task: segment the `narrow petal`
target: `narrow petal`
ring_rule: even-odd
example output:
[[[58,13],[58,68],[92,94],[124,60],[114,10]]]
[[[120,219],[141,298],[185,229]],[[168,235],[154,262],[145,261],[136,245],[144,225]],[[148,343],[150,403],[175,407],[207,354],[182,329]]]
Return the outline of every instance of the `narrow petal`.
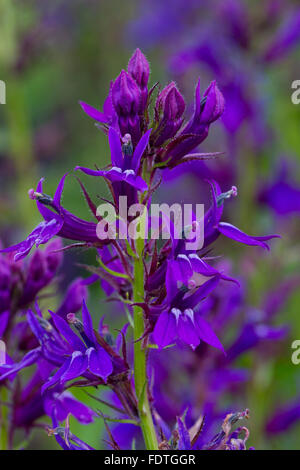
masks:
[[[8,311],[4,311],[4,312],[0,314],[0,337],[1,339],[6,329],[8,322],[10,314],[10,312]]]
[[[87,115],[93,119],[102,123],[108,123],[108,119],[106,115],[98,110],[92,106],[82,101],[79,102],[79,103],[83,110]]]
[[[41,394],[42,394],[48,389],[54,385],[59,381],[61,377],[69,367],[71,362],[71,357],[64,362],[64,363],[61,368],[59,368],[55,374],[41,387]]]
[[[138,143],[134,151],[132,159],[132,169],[136,172],[138,171],[140,164],[141,158],[148,144],[150,135],[152,130],[153,129],[150,129],[144,134]]]
[[[70,380],[71,380],[80,376],[84,373],[85,373],[88,367],[88,363],[87,356],[78,351],[74,351],[76,352],[73,352],[70,364],[68,368],[62,376],[61,375],[60,382],[63,383]]]
[[[7,365],[2,365],[1,368],[4,372],[3,373],[0,377],[0,381],[4,380],[8,378],[12,375],[27,367],[28,367],[37,362],[41,355],[41,351],[39,347],[27,353],[19,363],[12,364],[5,366]]]
[[[199,345],[200,341],[200,340],[197,334],[195,326],[190,318],[185,313],[181,313],[178,319],[177,332],[179,338],[184,342],[189,345],[194,349]]]
[[[195,313],[194,316],[194,320],[197,331],[200,338],[202,340],[208,344],[218,349],[219,349],[225,354],[224,348],[214,332],[213,331],[209,324],[203,319],[199,313]]]
[[[177,334],[176,325],[176,320],[175,316],[167,311],[164,311],[159,317],[155,326],[153,333],[153,337],[156,344],[161,348],[162,348],[172,343],[175,339]]]
[[[67,172],[61,179],[59,183],[54,196],[53,201],[57,207],[59,207],[61,203],[61,198],[64,187],[65,179],[68,174]]]
[[[112,127],[109,129],[108,140],[109,138],[109,143],[111,154],[111,159],[113,166],[119,167],[122,168],[123,164],[123,156],[121,143],[120,138],[117,132]]]
[[[113,367],[111,359],[109,355],[101,348],[97,350],[93,348],[89,348],[87,352],[88,362],[88,367],[91,373],[102,378],[106,381],[107,377],[112,373]]]
[[[180,308],[186,309],[195,307],[198,303],[207,297],[217,286],[220,280],[220,276],[215,276],[207,281],[199,287],[195,293],[183,299],[182,304],[181,302]]]
[[[181,450],[191,450],[191,443],[189,433],[184,423],[181,419],[182,418],[177,417],[177,425],[179,437],[178,445],[178,449]]]
[[[96,340],[94,331],[93,327],[92,318],[87,308],[85,300],[83,298],[82,311],[82,317],[84,329],[85,333],[90,341],[95,344],[96,344]]]
[[[62,398],[62,405],[65,410],[66,416],[70,413],[82,424],[88,424],[92,422],[95,415],[97,414],[93,410],[81,402],[77,400],[70,394],[66,395],[66,393]],[[64,420],[65,418],[61,419]]]
[[[53,319],[55,325],[58,330],[61,334],[68,342],[74,350],[84,352],[86,348],[85,347],[85,346],[78,336],[74,333],[69,324],[61,317],[53,312],[49,310],[49,312],[51,315]]]
[[[273,238],[280,238],[280,235],[272,235],[261,237],[254,237],[246,234],[236,227],[228,223],[222,222],[218,226],[218,231],[227,237],[244,244],[252,246],[260,246],[268,250],[269,250],[269,246],[264,242]]]

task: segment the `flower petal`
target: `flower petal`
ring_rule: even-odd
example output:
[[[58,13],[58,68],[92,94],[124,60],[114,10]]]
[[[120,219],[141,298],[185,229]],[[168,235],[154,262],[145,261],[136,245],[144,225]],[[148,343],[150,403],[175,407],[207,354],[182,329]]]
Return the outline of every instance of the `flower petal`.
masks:
[[[97,350],[93,348],[89,348],[87,352],[88,360],[88,367],[91,373],[102,378],[106,380],[108,376],[112,373],[113,369],[112,361],[110,357],[103,348]]]
[[[244,244],[252,246],[260,246],[268,250],[271,248],[264,242],[273,238],[280,238],[280,235],[272,235],[260,237],[254,237],[246,234],[236,227],[228,223],[222,222],[218,225],[218,231],[227,237]]]
[[[92,106],[82,101],[79,102],[79,103],[83,110],[87,115],[93,119],[102,123],[108,123],[108,119],[106,115],[98,110]]]
[[[69,366],[65,373],[64,373],[60,379],[60,382],[63,383],[67,381],[71,380],[82,375],[86,371],[88,367],[88,363],[87,356],[78,351],[74,351],[72,355],[71,361]]]
[[[209,324],[203,319],[199,313],[195,313],[194,318],[194,322],[197,329],[198,334],[201,340],[202,340],[208,344],[218,349],[219,349],[225,354],[224,348],[214,332],[213,331]]]
[[[177,335],[176,320],[175,316],[167,311],[162,312],[157,321],[153,333],[153,337],[156,344],[161,348],[162,348],[172,343],[175,339]]]

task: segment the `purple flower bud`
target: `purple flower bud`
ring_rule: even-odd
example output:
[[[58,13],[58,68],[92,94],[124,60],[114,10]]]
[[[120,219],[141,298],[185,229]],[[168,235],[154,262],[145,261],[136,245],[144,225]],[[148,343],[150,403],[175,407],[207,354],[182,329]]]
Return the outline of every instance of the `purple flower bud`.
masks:
[[[199,118],[201,123],[206,124],[210,124],[218,119],[222,115],[224,111],[225,103],[224,97],[217,85],[215,81],[213,81],[204,93],[203,97],[206,100],[203,106],[204,107],[200,106],[200,113]]]
[[[135,53],[131,57],[128,64],[128,72],[134,80],[135,80],[141,91],[140,113],[142,113],[146,107],[148,95],[148,91],[147,86],[149,78],[150,73],[150,69],[149,64],[146,58],[140,49],[136,49]]]
[[[162,113],[164,118],[168,119],[172,119],[176,120],[180,118],[184,112],[185,108],[185,103],[184,99],[181,94],[178,90],[174,82],[171,82],[164,88],[158,96],[155,109],[158,114]]]
[[[215,81],[212,82],[204,93],[203,98],[201,98],[200,89],[200,81],[199,79],[196,89],[195,95],[194,114],[182,131],[176,146],[172,145],[171,151],[167,152],[165,156],[166,160],[171,158],[173,164],[174,163],[178,162],[181,158],[189,153],[204,141],[208,135],[209,126],[223,114],[225,102],[223,95],[217,86]]]
[[[160,146],[167,140],[175,135],[182,124],[183,120],[182,116],[185,109],[185,103],[184,99],[178,90],[174,82],[171,82],[164,88],[158,96],[155,107],[156,118],[161,121],[156,131],[153,136],[153,140],[156,146]]]
[[[131,76],[126,71],[122,70],[122,71],[115,81],[112,88],[112,101],[118,116],[119,125],[122,136],[128,133],[132,136],[132,140],[136,143],[140,136],[140,126],[139,113],[141,102],[141,92],[137,84]]]

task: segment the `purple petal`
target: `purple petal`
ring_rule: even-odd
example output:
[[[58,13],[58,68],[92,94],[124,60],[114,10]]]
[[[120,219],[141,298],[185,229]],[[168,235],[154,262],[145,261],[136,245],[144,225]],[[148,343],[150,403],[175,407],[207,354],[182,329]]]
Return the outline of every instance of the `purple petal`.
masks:
[[[183,299],[182,304],[180,307],[186,309],[195,307],[200,301],[204,299],[215,289],[219,282],[221,277],[220,276],[216,276],[211,279],[210,279],[200,286],[195,293]]]
[[[59,183],[54,196],[53,201],[57,207],[60,207],[61,201],[62,191],[63,193],[65,179],[68,174],[67,172],[61,179]]]
[[[152,128],[145,133],[139,141],[134,151],[132,159],[132,169],[136,172],[138,171],[140,164],[141,158],[148,144],[150,135],[152,130]]]
[[[7,326],[10,313],[9,311],[5,311],[0,314],[0,338],[2,337],[5,331]]]
[[[97,350],[93,348],[89,348],[87,352],[88,362],[88,367],[91,373],[102,378],[106,381],[107,377],[112,373],[113,367],[111,359],[109,355],[101,348]]]
[[[156,344],[161,348],[162,348],[172,343],[175,339],[177,335],[176,324],[176,319],[174,315],[166,311],[162,312],[157,321],[153,333],[153,337]]]
[[[88,424],[93,422],[93,419],[96,414],[93,410],[84,404],[77,400],[69,393],[65,392],[60,398],[59,396],[59,402],[61,403],[62,409],[64,412],[64,416],[58,417],[59,421],[63,421],[67,416],[70,412],[81,424]]]
[[[20,362],[12,365],[2,365],[1,368],[3,370],[7,370],[0,377],[0,381],[1,381],[9,377],[24,368],[28,367],[37,362],[37,361],[41,354],[40,348],[37,348],[27,353]]]
[[[85,333],[90,341],[95,344],[96,344],[96,339],[93,327],[92,319],[90,314],[87,308],[85,300],[83,298],[82,311],[82,317],[84,329]]]
[[[228,223],[222,222],[218,225],[219,232],[228,237],[234,240],[247,245],[254,246],[260,246],[268,250],[270,249],[268,245],[264,242],[273,238],[280,238],[280,235],[272,235],[260,237],[253,237],[243,232],[236,227]]]
[[[123,156],[121,143],[119,134],[111,127],[109,130],[108,139],[109,139],[109,143],[111,154],[111,159],[113,166],[117,167],[122,168],[123,164]]]
[[[179,438],[178,445],[178,449],[181,450],[191,450],[191,443],[189,433],[184,423],[181,419],[182,418],[177,417],[177,423]]]
[[[69,367],[71,362],[71,357],[64,362],[64,363],[61,368],[59,368],[55,374],[41,387],[41,394],[42,394],[49,388],[54,385],[59,381],[61,377]]]
[[[36,243],[37,248],[40,244],[45,244],[54,236],[59,232],[62,226],[63,222],[60,217],[55,215],[53,219],[47,222],[45,221],[41,222],[28,236],[25,240],[15,245],[9,247],[0,251],[1,252],[12,252],[16,251],[16,254],[14,258],[16,262],[17,261],[24,258],[30,251]]]
[[[53,319],[55,325],[58,330],[64,337],[72,347],[75,351],[79,351],[84,352],[86,348],[85,347],[83,343],[80,339],[73,331],[67,322],[61,317],[53,312],[49,310],[49,312],[51,315]]]
[[[225,354],[224,348],[214,332],[213,331],[208,323],[203,319],[199,313],[195,313],[194,318],[195,325],[197,329],[198,334],[201,340],[202,340],[208,344],[218,349],[219,349]]]
[[[93,119],[102,123],[108,123],[108,119],[106,115],[98,110],[92,106],[84,102],[80,101],[79,103],[83,110],[87,115]]]
[[[191,319],[185,313],[181,313],[179,316],[178,320],[177,331],[178,337],[184,342],[189,345],[194,349],[199,345],[200,341],[200,340],[195,329],[195,327]]]
[[[72,355],[71,361],[69,366],[65,373],[62,375],[60,379],[61,383],[71,380],[80,376],[86,371],[88,367],[88,363],[87,356],[78,351],[74,351]]]

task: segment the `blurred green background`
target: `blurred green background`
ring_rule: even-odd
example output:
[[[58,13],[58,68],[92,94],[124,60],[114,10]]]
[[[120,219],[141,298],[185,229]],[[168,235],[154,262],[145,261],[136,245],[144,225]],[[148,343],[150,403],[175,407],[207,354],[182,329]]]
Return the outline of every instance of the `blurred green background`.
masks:
[[[6,105],[0,105],[0,230],[2,243],[6,246],[22,239],[41,220],[34,204],[27,196],[28,189],[35,186],[40,177],[45,176],[45,192],[52,195],[60,178],[67,171],[71,171],[64,192],[64,206],[80,217],[92,220],[71,169],[78,165],[103,167],[110,161],[107,140],[80,108],[78,101],[83,100],[101,109],[109,88],[110,80],[117,76],[121,68],[125,68],[134,48],[140,45],[129,40],[127,26],[137,16],[139,2],[116,0],[60,1],[0,0],[0,79],[6,82]],[[283,236],[282,240],[272,244],[272,254],[266,254],[224,241],[218,249],[235,261],[233,270],[237,274],[244,269],[243,256],[248,256],[246,262],[250,272],[247,294],[252,306],[259,306],[264,292],[274,287],[288,275],[300,274],[299,215],[279,224],[266,208],[256,208],[253,194],[257,179],[272,174],[275,164],[275,153],[292,154],[296,162],[300,160],[300,108],[291,104],[290,82],[300,77],[298,50],[293,57],[271,71],[266,71],[264,86],[268,97],[268,117],[273,128],[281,130],[268,148],[255,159],[245,144],[243,154],[239,156],[239,198],[228,215],[231,221],[248,233],[257,234],[274,230]],[[266,417],[277,403],[283,403],[300,395],[300,368],[291,363],[291,341],[300,338],[299,289],[291,297],[278,318],[278,324],[283,322],[291,325],[291,334],[272,361],[260,361],[259,351],[244,355],[241,365],[247,365],[254,374],[242,404],[250,408],[252,418],[249,424],[251,435],[250,444],[258,448],[299,448],[300,436],[300,423],[276,438],[266,439],[263,428]],[[151,83],[158,81],[165,84],[169,78],[167,63],[168,47],[158,44],[146,51],[151,65]],[[76,276],[85,273],[76,263],[95,263],[92,253],[73,251],[65,255],[63,287]],[[103,427],[100,419],[85,428],[72,419],[72,431],[97,448],[105,447],[102,441]],[[40,432],[36,432],[30,444],[31,448],[56,448],[56,442]],[[99,293],[94,286],[91,290],[90,306],[92,311],[101,315],[112,309],[99,302]],[[92,179],[88,180],[89,190],[95,198],[108,196],[107,188]],[[194,175],[185,176],[183,188],[195,194],[199,184]],[[207,142],[204,151],[222,150],[211,142]],[[92,404],[83,391],[75,390],[75,395]],[[193,82],[186,85],[190,99],[195,86]],[[50,301],[57,304],[63,293],[59,292],[58,297]],[[171,191],[178,187],[175,181],[170,183]],[[113,319],[114,326],[120,326],[119,320]],[[259,15],[260,2],[256,2]]]

